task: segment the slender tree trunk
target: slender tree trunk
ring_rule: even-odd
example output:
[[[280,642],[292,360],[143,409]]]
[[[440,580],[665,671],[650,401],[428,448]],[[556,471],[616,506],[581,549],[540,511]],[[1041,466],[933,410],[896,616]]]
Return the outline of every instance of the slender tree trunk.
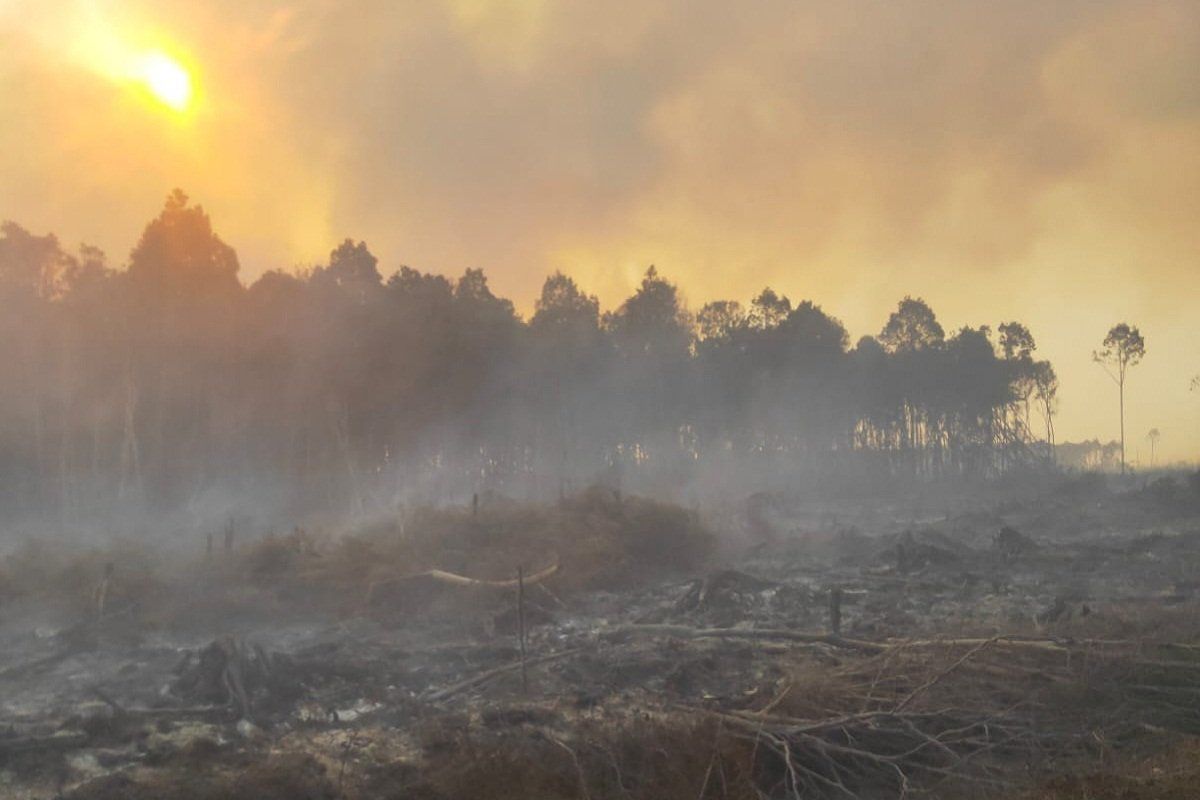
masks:
[[[1126,472],[1125,437],[1124,414],[1124,397],[1123,393],[1124,385],[1122,380],[1119,384],[1120,412],[1120,425],[1121,459],[1121,474],[1125,476]]]
[[[99,467],[100,463],[101,423],[99,415],[93,412],[92,427],[92,446],[90,466],[92,488],[94,492],[99,487],[100,473]]]
[[[126,394],[124,412],[124,425],[121,449],[121,464],[118,491],[118,497],[124,498],[131,485],[140,484],[141,470],[141,453],[136,431],[135,408],[137,402],[137,391],[133,382],[132,371],[129,367],[126,378]]]
[[[1048,401],[1045,404],[1045,416],[1047,441],[1049,446],[1052,463],[1056,463],[1056,448],[1053,424],[1053,419],[1052,410]]]
[[[65,524],[70,506],[70,484],[68,474],[68,470],[70,450],[70,435],[68,429],[68,421],[69,417],[65,408],[61,412],[60,427],[60,434],[58,466],[59,480],[59,505],[60,517]]]

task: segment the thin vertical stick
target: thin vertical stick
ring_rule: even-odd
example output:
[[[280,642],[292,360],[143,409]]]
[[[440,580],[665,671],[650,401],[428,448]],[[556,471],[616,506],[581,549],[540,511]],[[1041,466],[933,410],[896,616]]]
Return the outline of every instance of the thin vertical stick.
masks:
[[[843,592],[841,588],[835,587],[830,590],[829,599],[829,623],[830,633],[836,637],[840,637],[841,633],[841,608],[843,597]]]
[[[93,594],[95,618],[98,622],[103,619],[112,577],[115,570],[115,564],[109,561],[105,566],[102,580],[95,589]]]
[[[528,695],[528,682],[527,665],[525,617],[524,610],[524,599],[525,595],[524,586],[523,567],[518,566],[518,590],[517,599],[518,625],[521,666],[522,688],[524,693]]]

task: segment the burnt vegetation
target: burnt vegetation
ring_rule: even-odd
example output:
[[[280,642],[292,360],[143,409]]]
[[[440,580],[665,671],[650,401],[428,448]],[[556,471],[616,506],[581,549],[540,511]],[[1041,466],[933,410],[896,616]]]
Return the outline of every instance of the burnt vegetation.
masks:
[[[927,303],[907,296],[875,335],[851,345],[844,327],[820,308],[764,289],[746,307],[724,300],[690,312],[677,288],[650,267],[634,294],[609,312],[561,272],[549,277],[527,321],[473,269],[454,280],[405,268],[385,278],[365,244],[346,240],[322,266],[298,273],[269,272],[245,287],[235,252],[216,236],[204,211],[176,191],[118,272],[92,248],[66,254],[55,239],[6,224],[0,243],[4,381],[0,398],[0,796],[30,799],[353,800],[947,798],[1144,800],[1193,796],[1200,717],[1200,474],[1082,475],[1055,467],[1055,372],[1020,322],[946,332]],[[1116,326],[1098,359],[1116,363],[1118,387],[1145,348],[1136,328]]]

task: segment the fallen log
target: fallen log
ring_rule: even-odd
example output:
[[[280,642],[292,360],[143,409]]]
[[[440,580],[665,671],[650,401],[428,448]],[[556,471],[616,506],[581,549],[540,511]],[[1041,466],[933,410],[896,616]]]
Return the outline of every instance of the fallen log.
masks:
[[[26,736],[10,738],[0,738],[0,754],[11,754],[41,750],[69,750],[84,746],[89,740],[89,736],[82,732],[62,732],[45,736]]]
[[[940,647],[967,647],[990,646],[1035,649],[1055,652],[1069,650],[1068,645],[1075,643],[1058,639],[1025,637],[1013,635],[1000,635],[991,637],[945,638],[938,638],[919,640],[895,640],[888,643],[886,647],[905,648]],[[1107,644],[1132,644],[1126,643],[1108,642]]]
[[[506,673],[520,671],[523,665],[527,667],[562,659],[581,652],[583,648],[574,648],[522,661],[518,661],[489,670],[458,682],[439,690],[426,694],[425,699],[432,702],[443,700],[465,690],[487,682]]]
[[[57,652],[25,663],[14,665],[0,671],[0,680],[12,680],[20,678],[27,674],[35,672],[41,672],[55,666],[59,663],[82,651],[79,647],[71,646]]]
[[[461,586],[470,586],[507,589],[517,588],[522,581],[518,579],[500,580],[489,580],[472,578],[437,569],[433,569],[413,577],[427,576],[444,583]],[[559,568],[557,561],[547,568],[523,578],[523,582],[526,586],[541,582],[555,574]]]
[[[1003,749],[1016,753],[1032,752],[1035,744],[1028,725],[1001,714],[971,714],[964,712],[903,713],[887,712],[852,715],[826,720],[805,720],[678,706],[682,710],[718,719],[735,735],[764,746],[777,756],[785,770],[782,796],[819,798],[877,796],[907,797],[913,789],[949,778],[1010,789],[1012,785],[987,775],[985,770],[970,768],[973,757]]]
[[[608,640],[619,640],[635,635],[658,636],[669,636],[688,639],[707,638],[785,641],[820,644],[869,653],[879,653],[889,649],[887,645],[862,640],[848,639],[831,634],[807,633],[785,629],[717,628],[695,628],[681,625],[665,624],[635,624],[615,626],[602,630],[599,637]]]
[[[389,577],[374,581],[368,585],[365,602],[368,607],[372,604],[375,594],[380,588],[420,579],[431,579],[438,582],[456,586],[468,587],[504,589],[515,589],[519,583],[518,579],[496,580],[481,579],[465,576],[439,569],[432,569],[425,571],[402,576]],[[526,586],[539,584],[559,571],[559,563],[557,558],[551,565],[531,575],[524,577],[523,581]]]
[[[198,718],[202,719],[213,718],[220,718],[228,713],[228,706],[209,705],[176,707],[134,708],[127,707],[121,704],[99,687],[91,687],[90,692],[112,709],[114,717],[127,719]]]
[[[901,700],[894,709],[895,713],[903,711],[909,704],[941,681],[964,664],[973,656],[999,641],[1001,637],[994,637],[975,645],[962,656],[946,669],[931,677],[924,683],[912,691]]]

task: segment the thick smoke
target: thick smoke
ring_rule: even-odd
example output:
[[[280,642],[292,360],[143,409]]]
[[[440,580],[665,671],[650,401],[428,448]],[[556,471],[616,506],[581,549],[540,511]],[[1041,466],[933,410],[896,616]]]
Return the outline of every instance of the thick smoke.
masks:
[[[74,528],[122,524],[132,528],[187,529],[239,517],[265,525],[390,514],[411,504],[461,502],[487,492],[543,501],[599,483],[710,507],[764,487],[805,486],[824,488],[886,479],[983,478],[1051,458],[1056,378],[1048,362],[1035,360],[1033,336],[1018,323],[945,332],[926,302],[905,297],[875,336],[851,344],[843,324],[819,307],[765,290],[747,304],[723,300],[690,312],[675,286],[651,266],[633,295],[608,312],[561,272],[548,277],[528,321],[490,290],[485,272],[471,268],[455,280],[405,267],[385,277],[366,245],[347,240],[306,275],[270,271],[248,287],[239,282],[237,254],[216,235],[204,210],[177,191],[143,233],[124,270],[111,270],[93,248],[67,254],[53,236],[38,237],[11,223],[0,240],[0,270],[6,314],[3,413],[3,505],[9,520]]]

